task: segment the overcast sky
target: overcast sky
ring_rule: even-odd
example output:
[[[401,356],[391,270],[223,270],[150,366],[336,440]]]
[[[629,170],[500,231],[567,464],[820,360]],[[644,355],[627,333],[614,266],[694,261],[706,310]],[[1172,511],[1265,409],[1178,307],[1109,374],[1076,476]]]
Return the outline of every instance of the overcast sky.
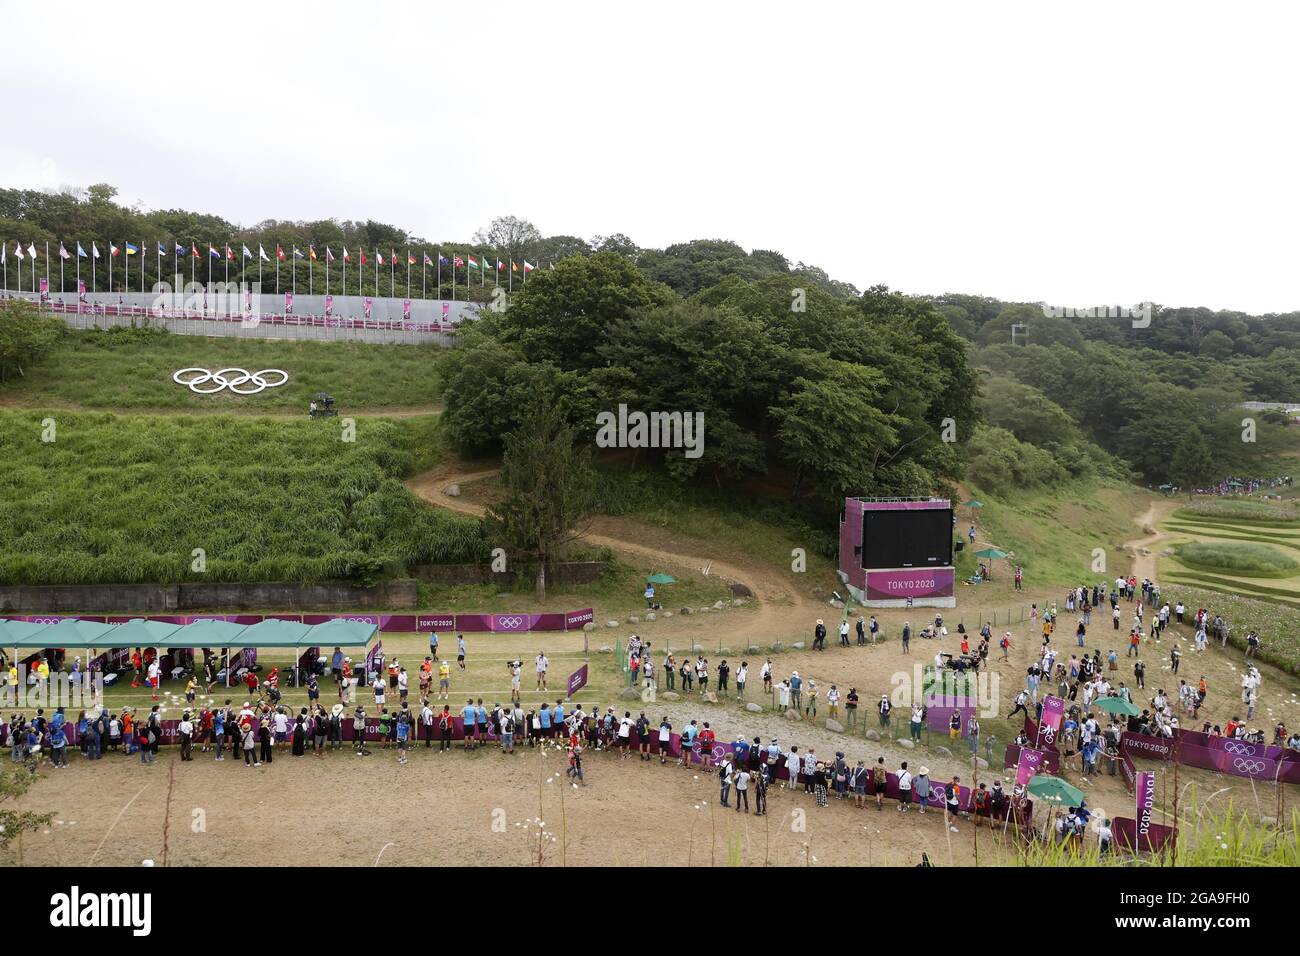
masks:
[[[1072,306],[1145,301],[1265,312],[1300,309],[1295,267],[1298,202],[1295,39],[1300,16],[1280,7],[1189,3],[989,4],[631,3],[349,3],[61,4],[0,1],[0,22],[8,35],[0,70],[9,108],[0,144],[0,184],[42,188],[110,181],[127,201],[216,213],[246,225],[265,218],[376,218],[434,240],[468,236],[499,214],[527,217],[546,234],[624,233],[643,246],[721,237],[818,265],[861,288],[877,283],[914,293],[957,291]]]

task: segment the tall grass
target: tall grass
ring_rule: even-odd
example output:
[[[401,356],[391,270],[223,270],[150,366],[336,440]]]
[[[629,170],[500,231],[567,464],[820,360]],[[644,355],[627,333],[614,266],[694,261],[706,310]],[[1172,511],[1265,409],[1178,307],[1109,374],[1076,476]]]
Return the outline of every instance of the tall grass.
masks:
[[[1174,547],[1174,553],[1178,560],[1189,567],[1249,576],[1290,576],[1300,567],[1300,563],[1267,544],[1247,542],[1200,541],[1179,544]]]
[[[1273,502],[1233,499],[1206,498],[1192,501],[1175,512],[1175,517],[1188,518],[1215,518],[1269,524],[1300,523],[1300,502],[1288,500]]]
[[[283,421],[229,416],[163,417],[68,413],[54,416],[55,442],[43,442],[42,414],[0,410],[0,578],[0,584],[44,584],[337,579],[365,581],[404,574],[411,564],[487,560],[480,523],[426,506],[407,491],[400,478],[431,457],[428,422],[367,419],[356,422],[356,442],[343,442],[339,420]],[[192,569],[196,548],[205,551],[206,570]]]

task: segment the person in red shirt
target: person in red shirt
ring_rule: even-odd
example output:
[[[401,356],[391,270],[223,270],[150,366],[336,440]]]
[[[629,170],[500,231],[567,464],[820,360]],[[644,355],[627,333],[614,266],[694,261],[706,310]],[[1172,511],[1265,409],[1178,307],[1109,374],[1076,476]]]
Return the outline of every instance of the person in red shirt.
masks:
[[[272,667],[267,679],[267,683],[273,688],[278,689],[279,681],[278,667]]]
[[[143,673],[143,659],[141,653],[140,648],[136,648],[132,653],[131,660],[134,672],[132,687],[137,689],[141,684]]]
[[[251,694],[256,694],[258,687],[258,682],[256,674],[250,670],[245,672],[243,680]]]
[[[712,767],[713,763],[713,746],[716,739],[716,735],[711,729],[709,723],[705,722],[699,735],[700,745],[700,750],[705,766]]]

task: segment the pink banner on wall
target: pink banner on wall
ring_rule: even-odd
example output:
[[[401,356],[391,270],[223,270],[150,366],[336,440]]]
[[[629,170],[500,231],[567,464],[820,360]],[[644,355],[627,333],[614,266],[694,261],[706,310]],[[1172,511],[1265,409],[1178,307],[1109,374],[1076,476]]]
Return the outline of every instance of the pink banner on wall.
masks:
[[[1042,747],[1050,749],[1056,749],[1056,739],[1061,727],[1065,709],[1065,701],[1058,697],[1049,695],[1044,699],[1042,711],[1042,719],[1038,729],[1038,744]]]
[[[1024,786],[1039,772],[1043,765],[1045,755],[1043,751],[1030,748],[1022,748],[1019,752],[1015,780],[1016,786]]]
[[[285,308],[284,310],[286,314],[291,314],[293,311],[293,306],[294,294],[288,291],[285,295]]]
[[[911,569],[866,572],[866,596],[868,600],[896,600],[908,598],[917,599],[937,597],[953,597],[955,593],[955,570],[951,568]]]
[[[331,317],[333,313],[333,308],[334,298],[331,294],[327,294],[324,298],[324,309],[326,317]]]

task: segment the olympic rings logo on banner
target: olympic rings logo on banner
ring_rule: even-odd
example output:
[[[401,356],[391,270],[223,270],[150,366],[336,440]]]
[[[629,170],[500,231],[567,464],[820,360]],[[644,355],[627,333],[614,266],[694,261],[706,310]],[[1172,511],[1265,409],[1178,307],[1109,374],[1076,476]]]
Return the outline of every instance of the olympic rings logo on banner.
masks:
[[[526,622],[524,618],[519,616],[504,616],[496,618],[496,623],[498,627],[504,630],[517,630],[526,626]]]
[[[1233,754],[1248,756],[1254,756],[1256,751],[1254,746],[1230,740],[1225,741],[1223,745],[1225,752]]]
[[[191,367],[176,371],[172,377],[174,382],[184,385],[197,394],[214,394],[226,389],[235,394],[242,395],[250,395],[258,393],[269,387],[277,387],[285,384],[289,377],[287,372],[279,369],[265,369],[253,372],[237,367],[224,368],[214,371],[199,367]],[[280,375],[279,381],[267,381],[267,375]],[[251,383],[255,387],[249,388],[238,387]],[[215,387],[203,387],[209,383],[213,383]]]
[[[1233,767],[1238,770],[1250,776],[1255,776],[1264,771],[1268,764],[1262,760],[1248,760],[1238,757],[1233,762]]]

